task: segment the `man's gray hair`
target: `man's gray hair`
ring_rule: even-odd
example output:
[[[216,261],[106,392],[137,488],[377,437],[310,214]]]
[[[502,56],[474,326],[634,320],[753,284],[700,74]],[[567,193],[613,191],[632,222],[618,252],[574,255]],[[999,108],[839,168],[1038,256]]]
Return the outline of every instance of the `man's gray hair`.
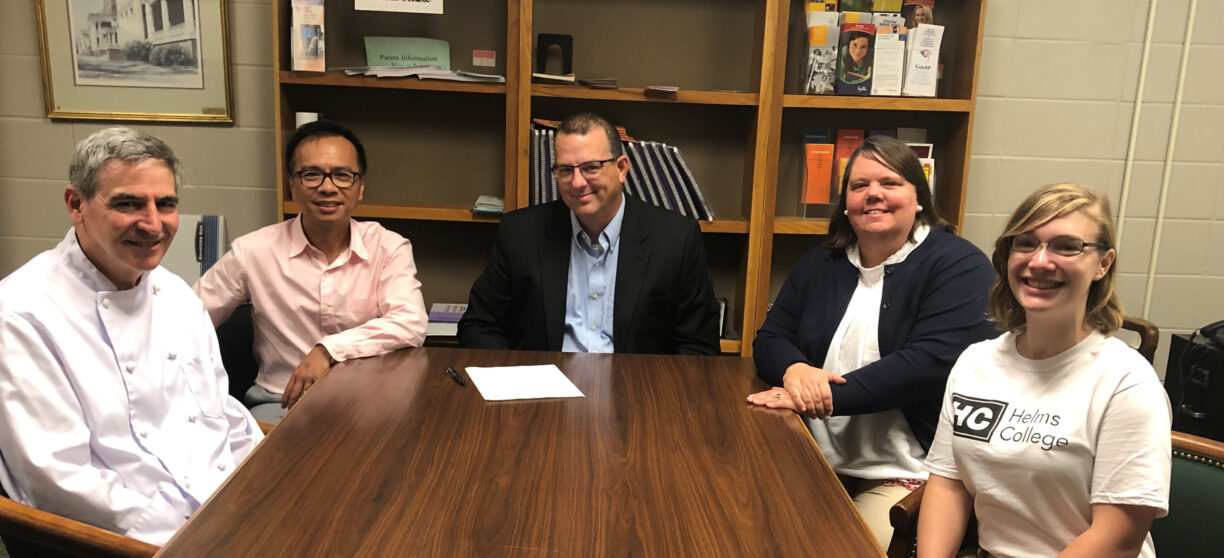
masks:
[[[98,189],[97,175],[110,159],[117,159],[130,163],[137,163],[149,159],[159,159],[167,165],[174,175],[176,193],[181,179],[181,163],[167,144],[152,135],[127,127],[117,126],[98,130],[77,144],[75,152],[69,168],[69,181],[73,188],[86,200],[92,199]]]

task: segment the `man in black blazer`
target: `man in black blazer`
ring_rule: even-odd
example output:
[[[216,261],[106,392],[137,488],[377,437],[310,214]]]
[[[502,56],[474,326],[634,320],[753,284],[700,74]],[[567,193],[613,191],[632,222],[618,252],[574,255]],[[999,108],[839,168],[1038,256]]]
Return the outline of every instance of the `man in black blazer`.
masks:
[[[468,308],[458,326],[459,341],[463,347],[580,352],[653,353],[710,355],[718,353],[718,312],[699,228],[693,220],[624,195],[622,186],[630,166],[615,128],[597,115],[579,114],[562,121],[556,136],[554,173],[562,200],[517,210],[503,217],[490,263],[471,289]]]

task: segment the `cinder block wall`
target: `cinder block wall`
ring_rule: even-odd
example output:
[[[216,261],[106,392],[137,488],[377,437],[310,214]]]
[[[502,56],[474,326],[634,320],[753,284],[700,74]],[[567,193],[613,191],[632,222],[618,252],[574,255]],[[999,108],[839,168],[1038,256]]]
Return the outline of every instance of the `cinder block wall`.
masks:
[[[1224,37],[1212,30],[1212,23],[1224,19],[1224,2],[1198,1],[1167,194],[1162,237],[1157,250],[1152,250],[1160,189],[1168,150],[1183,39],[1186,35],[1189,0],[1160,0],[1145,81],[1139,84],[1140,64],[1149,2],[1145,0],[989,0],[984,42],[964,235],[989,254],[1014,206],[1037,187],[1054,182],[1082,182],[1107,192],[1118,215],[1126,155],[1139,86],[1144,90],[1119,262],[1119,291],[1129,313],[1141,316],[1147,296],[1147,277],[1150,261],[1158,255],[1149,319],[1161,327],[1162,337],[1156,368],[1163,376],[1171,333],[1184,333],[1224,317],[1224,200]]]

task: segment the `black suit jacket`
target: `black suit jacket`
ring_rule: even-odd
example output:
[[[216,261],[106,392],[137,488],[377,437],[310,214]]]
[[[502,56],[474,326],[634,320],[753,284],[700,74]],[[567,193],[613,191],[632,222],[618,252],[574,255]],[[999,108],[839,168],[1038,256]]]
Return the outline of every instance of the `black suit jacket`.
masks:
[[[625,195],[615,288],[613,343],[617,353],[692,354],[718,354],[718,312],[699,228],[693,220]],[[472,287],[467,310],[458,325],[458,338],[463,347],[558,351],[562,350],[570,253],[573,236],[569,209],[560,200],[511,212],[503,217],[489,265]]]

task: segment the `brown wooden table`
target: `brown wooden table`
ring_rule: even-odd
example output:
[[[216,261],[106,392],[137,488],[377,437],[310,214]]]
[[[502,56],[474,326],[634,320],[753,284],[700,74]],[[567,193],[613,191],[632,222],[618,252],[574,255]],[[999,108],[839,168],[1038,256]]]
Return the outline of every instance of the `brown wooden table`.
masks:
[[[316,386],[164,548],[159,556],[728,556],[792,556],[861,557],[883,555],[800,420],[794,413],[751,407],[743,400],[750,391],[763,389],[750,360],[742,358],[572,354],[453,349],[429,347],[343,364]],[[445,367],[513,365],[556,363],[584,394],[585,398],[486,403],[470,380],[462,388],[444,373]]]

